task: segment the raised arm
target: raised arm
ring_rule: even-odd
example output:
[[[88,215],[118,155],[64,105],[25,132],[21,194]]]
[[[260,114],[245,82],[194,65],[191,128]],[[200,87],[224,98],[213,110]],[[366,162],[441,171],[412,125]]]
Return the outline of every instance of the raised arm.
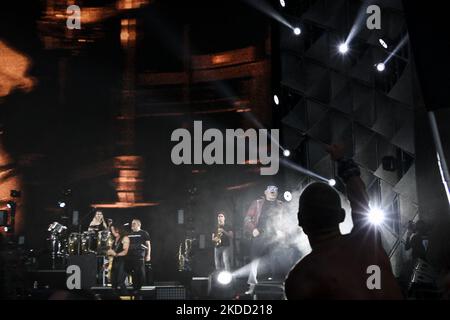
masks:
[[[365,185],[360,176],[360,172],[359,168],[352,159],[348,159],[344,158],[344,146],[334,144],[327,147],[327,151],[329,152],[332,159],[337,163],[339,176],[344,182],[346,186],[347,196],[350,202],[351,208],[352,219],[354,227],[352,232],[367,228],[367,216],[369,212],[369,199]]]

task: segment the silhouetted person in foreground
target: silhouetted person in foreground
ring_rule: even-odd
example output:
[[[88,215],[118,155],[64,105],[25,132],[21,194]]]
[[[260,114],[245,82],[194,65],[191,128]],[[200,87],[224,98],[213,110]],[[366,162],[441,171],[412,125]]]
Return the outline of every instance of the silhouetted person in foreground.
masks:
[[[300,225],[308,237],[313,251],[306,256],[292,269],[285,282],[285,292],[288,299],[402,299],[401,291],[392,272],[390,262],[381,245],[380,236],[377,230],[368,223],[367,216],[369,211],[368,198],[363,181],[359,178],[360,172],[358,166],[350,159],[343,159],[343,146],[333,145],[326,148],[333,160],[337,161],[339,177],[346,183],[347,195],[351,205],[353,222],[354,226],[351,233],[347,235],[340,235],[339,224],[345,219],[345,211],[342,209],[339,194],[326,183],[313,183],[306,188],[300,196],[298,217]],[[372,281],[377,272],[372,271],[371,266],[379,267],[379,282]],[[373,287],[379,285],[379,289]]]

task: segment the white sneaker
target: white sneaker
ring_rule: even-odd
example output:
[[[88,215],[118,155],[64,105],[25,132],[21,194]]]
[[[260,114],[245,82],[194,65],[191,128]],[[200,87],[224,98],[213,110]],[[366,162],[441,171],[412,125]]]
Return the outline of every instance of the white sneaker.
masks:
[[[253,293],[255,289],[255,284],[250,284],[249,287],[249,291],[248,289],[245,293],[246,295],[250,295],[253,294]]]

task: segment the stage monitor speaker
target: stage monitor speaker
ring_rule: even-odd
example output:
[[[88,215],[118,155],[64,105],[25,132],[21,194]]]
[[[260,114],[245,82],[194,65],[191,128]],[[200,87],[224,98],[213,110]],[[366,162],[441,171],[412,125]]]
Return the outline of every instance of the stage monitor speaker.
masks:
[[[68,265],[75,265],[79,266],[81,273],[81,289],[90,289],[96,285],[97,269],[97,258],[95,254],[85,254],[87,255],[73,256],[69,256],[68,261]]]
[[[184,286],[166,286],[160,287],[156,286],[156,299],[159,300],[186,300],[186,290]]]
[[[269,281],[265,282],[261,281],[255,287],[254,293],[255,300],[286,300],[284,289],[284,285],[282,283]]]

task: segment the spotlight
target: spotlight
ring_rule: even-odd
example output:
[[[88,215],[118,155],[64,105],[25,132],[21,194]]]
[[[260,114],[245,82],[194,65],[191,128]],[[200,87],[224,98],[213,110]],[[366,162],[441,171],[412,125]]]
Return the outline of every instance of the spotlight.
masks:
[[[64,208],[66,205],[67,204],[63,201],[58,201],[58,205],[60,208]]]
[[[280,98],[276,95],[273,96],[275,97],[273,97],[275,105],[277,105],[278,106],[280,102],[279,99]]]
[[[230,272],[226,271],[216,271],[209,276],[208,293],[208,297],[213,299],[226,300],[231,300],[235,295],[233,276]]]
[[[286,149],[283,151],[283,155],[286,157],[289,157],[291,153],[290,154],[290,150]]]
[[[346,54],[348,52],[349,48],[347,44],[345,43],[343,43],[339,45],[339,49],[338,47],[340,53],[342,54]]]
[[[382,46],[386,49],[388,48],[388,46],[386,42],[382,39],[380,37],[379,42],[381,45]]]
[[[286,4],[284,0],[281,0],[279,1],[281,6],[282,7],[284,8],[286,5]]]
[[[329,185],[332,186],[332,187],[336,185],[336,180],[334,179],[329,179],[328,182]]]
[[[292,196],[291,192],[287,191],[283,193],[285,194],[283,195],[285,200],[288,202],[290,202],[292,200]]]
[[[4,232],[8,232],[9,228],[8,230],[8,227],[5,226],[4,228]]]
[[[301,34],[301,29],[299,27],[295,27],[297,28],[294,28],[294,34],[298,36],[299,35]]]
[[[379,72],[383,72],[385,69],[385,64],[383,63],[378,63],[376,66],[376,67]]]
[[[218,275],[217,280],[219,283],[220,284],[225,286],[226,285],[230,284],[232,280],[232,274],[230,272],[226,271],[221,271]]]
[[[15,208],[15,202],[11,201],[8,201],[7,204],[7,208],[12,209],[14,206]]]
[[[376,226],[378,226],[382,224],[384,220],[384,213],[381,209],[377,208],[374,208],[369,211],[368,219],[370,223]]]

